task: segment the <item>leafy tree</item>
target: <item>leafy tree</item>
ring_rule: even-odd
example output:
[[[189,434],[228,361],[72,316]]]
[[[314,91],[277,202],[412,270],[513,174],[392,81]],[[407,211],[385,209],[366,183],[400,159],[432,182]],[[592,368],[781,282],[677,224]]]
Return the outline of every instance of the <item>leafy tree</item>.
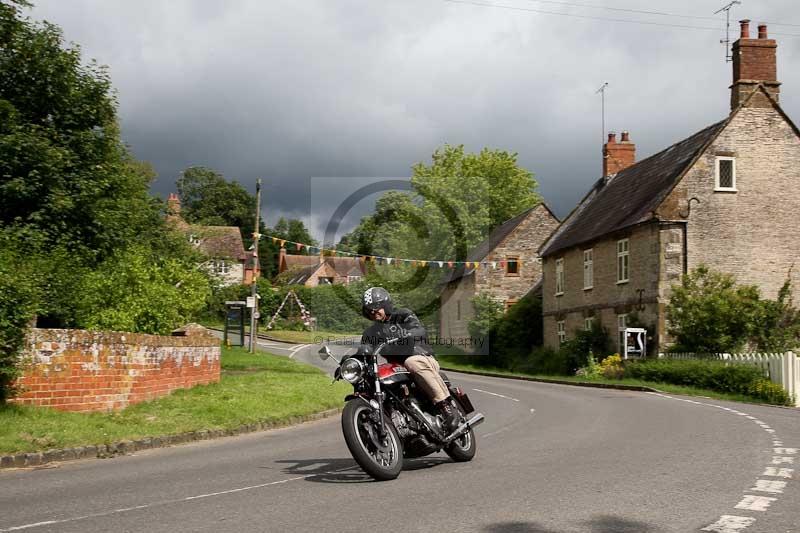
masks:
[[[471,299],[475,312],[473,317],[468,323],[468,330],[471,336],[476,339],[484,339],[489,340],[490,332],[495,328],[497,323],[503,316],[503,304],[499,302],[485,292],[481,292]]]
[[[84,278],[82,289],[85,296],[78,311],[80,322],[90,329],[105,329],[121,331],[167,334],[178,325],[190,321],[205,308],[207,298],[210,294],[210,282],[207,275],[194,264],[174,258],[164,258],[154,255],[151,250],[140,246],[131,246],[112,256]]]
[[[21,17],[20,8],[26,2],[0,3],[0,170],[0,226],[26,227],[41,233],[50,247],[63,245],[74,252],[100,261],[122,242],[136,241],[144,234],[152,234],[160,224],[159,204],[147,194],[151,175],[132,159],[120,139],[116,115],[116,104],[107,70],[93,62],[82,64],[78,46],[65,47],[61,30],[50,23],[35,23]]]
[[[181,215],[188,222],[204,225],[235,226],[241,229],[243,237],[250,238],[253,229],[256,201],[255,197],[236,181],[228,182],[220,173],[205,167],[188,167],[175,182],[181,202]]]
[[[316,246],[317,242],[311,236],[303,221],[296,219],[288,219],[281,217],[276,224],[274,228],[265,227],[262,233],[290,241]],[[277,274],[278,266],[278,259],[280,247],[279,243],[275,243],[269,238],[265,238],[260,241],[259,252],[263,274],[266,278],[272,278]],[[307,255],[309,251],[305,247],[300,250],[287,243],[286,245],[287,253],[292,254]]]
[[[688,351],[702,353],[735,352],[746,348],[758,350],[781,351],[795,347],[800,339],[800,315],[791,305],[791,285],[788,279],[779,293],[777,302],[761,298],[758,287],[751,285],[737,285],[732,275],[713,271],[702,265],[682,278],[681,283],[673,288],[667,311],[670,333],[675,339],[674,351]]]

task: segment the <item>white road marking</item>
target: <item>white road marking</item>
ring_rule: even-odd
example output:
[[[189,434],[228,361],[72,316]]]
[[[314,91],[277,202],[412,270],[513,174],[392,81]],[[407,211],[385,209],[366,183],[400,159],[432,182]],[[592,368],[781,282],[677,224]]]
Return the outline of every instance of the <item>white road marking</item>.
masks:
[[[787,468],[766,467],[765,472],[761,475],[765,476],[780,477],[788,479],[791,479],[794,471],[793,469]]]
[[[774,453],[777,454],[790,455],[794,455],[798,453],[798,448],[794,448],[776,447],[778,448],[774,448]]]
[[[772,502],[776,501],[776,498],[747,495],[734,507],[740,509],[765,512]]]
[[[722,515],[717,522],[702,529],[701,531],[707,531],[721,533],[734,533],[739,532],[751,525],[756,521],[755,518],[726,515]]]
[[[500,394],[478,389],[473,388],[472,390],[475,391],[480,392],[510,400],[517,402],[521,401],[520,400]]]
[[[131,511],[158,507],[178,503],[182,503],[191,501],[252,490],[286,483],[292,481],[318,476],[327,475],[353,469],[355,465],[348,467],[322,473],[309,474],[305,475],[262,484],[243,487],[222,491],[192,496],[171,500],[160,501],[137,506],[117,509],[103,512],[95,513],[58,520],[53,520],[33,523],[16,526],[4,529],[0,529],[0,533],[34,528],[49,525],[73,522],[94,518],[109,516]]]
[[[776,494],[781,494],[788,483],[784,481],[766,480],[760,480],[760,479],[756,481],[756,486],[748,490],[752,491],[756,491],[765,492]]]
[[[310,345],[308,344],[301,344],[290,349],[291,354],[289,357],[290,359],[294,357],[298,351]]]
[[[770,464],[794,464],[794,458],[792,457],[780,456],[773,456],[772,463]]]

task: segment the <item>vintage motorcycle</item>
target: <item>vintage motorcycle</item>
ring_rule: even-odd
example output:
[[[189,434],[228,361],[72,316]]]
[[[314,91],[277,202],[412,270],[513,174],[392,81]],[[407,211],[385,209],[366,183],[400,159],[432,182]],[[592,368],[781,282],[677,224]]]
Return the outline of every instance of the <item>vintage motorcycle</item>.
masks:
[[[466,417],[475,411],[467,395],[460,388],[453,387],[445,373],[441,375],[462,415],[460,425],[449,435],[445,434],[440,416],[435,415],[432,403],[425,393],[417,387],[408,370],[402,365],[391,363],[379,364],[380,350],[399,339],[391,339],[372,350],[367,347],[360,348],[357,353],[338,360],[325,345],[319,352],[322,361],[331,358],[339,364],[334,377],[352,383],[355,392],[347,396],[342,415],[342,430],[348,449],[361,468],[375,480],[388,480],[396,478],[402,470],[404,458],[422,457],[443,450],[456,462],[470,461],[476,453],[476,442],[473,427],[483,422],[484,416],[479,413]]]

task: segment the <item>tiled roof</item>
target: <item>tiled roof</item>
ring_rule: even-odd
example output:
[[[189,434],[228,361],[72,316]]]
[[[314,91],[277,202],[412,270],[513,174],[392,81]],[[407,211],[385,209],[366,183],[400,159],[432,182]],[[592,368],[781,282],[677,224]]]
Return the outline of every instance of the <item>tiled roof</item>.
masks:
[[[609,179],[602,178],[596,182],[590,191],[541,248],[540,255],[544,257],[564,249],[594,240],[604,235],[653,219],[655,210],[687,169],[724,127],[729,118],[708,127],[656,154],[645,159],[623,170]]]
[[[302,267],[320,264],[319,257],[318,255],[294,255],[286,254],[284,258],[287,269],[290,269],[294,267]]]
[[[239,228],[230,226],[208,226],[190,225],[187,231],[199,241],[197,246],[206,256],[216,258],[228,258],[242,260],[245,258],[245,252]]]
[[[289,285],[300,284],[304,284],[322,265],[322,263],[316,263],[316,264],[297,270],[293,272],[293,276],[288,282]]]

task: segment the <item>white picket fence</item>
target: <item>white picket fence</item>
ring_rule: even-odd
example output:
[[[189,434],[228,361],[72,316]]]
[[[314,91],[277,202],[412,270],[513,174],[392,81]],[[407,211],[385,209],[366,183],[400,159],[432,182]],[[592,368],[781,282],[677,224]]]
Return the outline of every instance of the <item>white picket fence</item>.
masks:
[[[762,354],[758,353],[742,354],[719,353],[715,354],[673,353],[659,353],[659,358],[680,359],[708,359],[723,360],[738,363],[757,365],[762,368],[771,381],[781,385],[795,400],[795,406],[800,407],[800,356],[790,351],[785,353],[770,353]]]

